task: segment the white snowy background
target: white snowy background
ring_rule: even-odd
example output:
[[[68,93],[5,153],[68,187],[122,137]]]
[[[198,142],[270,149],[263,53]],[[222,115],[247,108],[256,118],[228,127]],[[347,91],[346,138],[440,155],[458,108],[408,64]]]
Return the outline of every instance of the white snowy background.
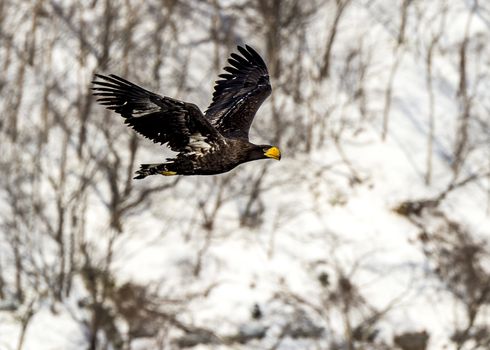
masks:
[[[118,0],[2,0],[0,10],[0,349],[46,350],[65,349],[371,349],[490,349],[490,22],[490,2],[478,0],[309,0],[205,0]],[[270,69],[273,94],[258,112],[251,131],[252,142],[277,144],[282,150],[281,162],[259,161],[245,164],[226,174],[210,177],[151,177],[141,181],[131,179],[139,163],[160,162],[171,153],[134,134],[116,114],[107,112],[91,98],[90,85],[94,73],[117,74],[156,92],[195,103],[204,111],[210,100],[214,81],[237,44],[249,44],[262,54]]]

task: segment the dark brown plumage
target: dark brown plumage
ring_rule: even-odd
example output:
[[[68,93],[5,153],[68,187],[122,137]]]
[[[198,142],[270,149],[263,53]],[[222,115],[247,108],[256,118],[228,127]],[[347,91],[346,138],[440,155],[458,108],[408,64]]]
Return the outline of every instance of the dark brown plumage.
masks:
[[[95,75],[99,79],[93,81],[93,89],[98,102],[125,118],[125,123],[139,133],[157,143],[167,144],[169,148],[178,153],[176,157],[159,164],[142,164],[135,178],[140,179],[153,174],[170,175],[209,175],[227,172],[242,163],[254,160],[270,158],[280,160],[279,148],[268,145],[256,145],[249,142],[248,137],[250,127],[254,117],[261,104],[272,93],[266,64],[255,50],[247,46],[238,48],[240,55],[232,53],[228,61],[230,65],[224,68],[227,73],[219,75],[221,79],[216,82],[212,102],[204,115],[196,105],[161,96],[144,89],[116,75]]]

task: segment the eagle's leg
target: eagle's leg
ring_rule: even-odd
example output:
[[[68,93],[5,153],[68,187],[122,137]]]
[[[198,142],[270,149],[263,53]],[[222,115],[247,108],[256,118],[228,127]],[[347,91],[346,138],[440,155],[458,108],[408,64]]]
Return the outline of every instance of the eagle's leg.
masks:
[[[142,164],[140,165],[140,169],[136,172],[137,176],[133,178],[136,179],[142,179],[150,175],[155,175],[159,174],[161,175],[168,176],[177,175],[177,171],[173,170],[172,170],[174,163],[160,163],[158,164]]]

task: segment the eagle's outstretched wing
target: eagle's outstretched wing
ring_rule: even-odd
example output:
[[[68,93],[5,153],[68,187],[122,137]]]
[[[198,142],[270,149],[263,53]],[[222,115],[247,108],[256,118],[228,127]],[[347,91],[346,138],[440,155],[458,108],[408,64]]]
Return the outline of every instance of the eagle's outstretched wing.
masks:
[[[230,65],[223,69],[229,73],[218,75],[222,79],[217,81],[214,90],[212,102],[205,113],[206,117],[219,132],[226,137],[245,139],[248,140],[248,135],[251,124],[256,113],[262,103],[271,93],[271,87],[269,79],[269,75],[265,63],[256,51],[246,44],[245,47],[238,46],[238,50],[242,56],[232,53],[228,61]]]
[[[116,112],[125,118],[125,122],[139,133],[157,143],[163,144],[168,142],[169,147],[176,152],[192,152],[199,143],[205,147],[223,137],[204,117],[202,113],[196,105],[161,96],[144,89],[116,75],[105,76],[96,74],[99,79],[93,81],[94,96],[98,97],[98,102],[107,108]]]

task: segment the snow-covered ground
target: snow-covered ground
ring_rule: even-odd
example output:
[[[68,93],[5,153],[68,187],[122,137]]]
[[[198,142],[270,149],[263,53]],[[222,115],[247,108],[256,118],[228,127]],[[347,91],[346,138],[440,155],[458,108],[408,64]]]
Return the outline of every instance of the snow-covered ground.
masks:
[[[161,298],[162,310],[173,312],[180,323],[211,330],[223,340],[252,327],[265,331],[264,337],[241,344],[226,341],[197,345],[195,349],[271,349],[346,349],[351,328],[376,315],[373,325],[377,333],[369,348],[384,349],[382,343],[394,348],[393,338],[405,332],[428,332],[430,350],[454,346],[450,339],[455,330],[466,326],[464,308],[436,274],[420,240],[421,227],[394,210],[403,202],[435,198],[454,180],[451,164],[461,110],[458,94],[460,62],[458,52],[465,35],[470,38],[467,59],[467,85],[474,101],[472,112],[487,123],[489,64],[488,60],[490,31],[485,8],[478,8],[467,25],[472,8],[471,0],[450,3],[432,69],[435,127],[431,185],[425,183],[429,121],[429,100],[426,65],[427,46],[440,25],[441,1],[414,2],[409,8],[405,31],[406,43],[396,48],[402,2],[358,0],[347,5],[332,51],[332,78],[320,82],[309,80],[319,65],[333,18],[334,4],[323,4],[306,25],[304,88],[313,99],[296,107],[286,92],[288,81],[271,81],[277,87],[275,101],[267,100],[255,120],[252,140],[268,141],[260,125],[272,126],[272,103],[289,105],[284,120],[325,118],[326,129],[314,128],[311,138],[327,140],[307,152],[295,150],[296,144],[284,144],[281,162],[255,162],[240,166],[227,176],[182,178],[173,189],[153,194],[144,206],[124,217],[123,233],[111,231],[104,205],[105,187],[95,187],[87,198],[86,240],[101,254],[93,258],[103,260],[107,244],[114,244],[110,270],[118,287],[129,282],[152,287]],[[87,349],[88,312],[80,306],[87,289],[80,277],[75,277],[70,296],[53,304],[49,295],[39,295],[32,286],[25,299],[35,304],[35,311],[27,326],[22,350]],[[168,62],[178,70],[180,57],[191,51],[185,90],[168,82],[175,70],[164,65],[160,86],[205,107],[215,72],[203,60],[215,49],[210,43],[191,45],[207,35],[208,22],[200,17],[197,21],[185,20],[180,29],[189,46],[172,48],[176,59]],[[488,176],[451,191],[439,204],[438,209],[477,237],[490,238]],[[348,54],[361,45],[369,59],[364,82],[366,115],[360,114],[356,99],[351,99],[342,74]],[[489,166],[490,145],[485,142],[484,122],[469,127],[469,140],[482,140],[468,156],[457,182]],[[0,311],[0,350],[17,349],[26,304],[13,311]],[[244,212],[253,182],[266,165],[259,201],[253,203],[260,219],[253,225],[240,225],[240,213]],[[396,56],[400,61],[394,74],[388,134],[384,141],[381,136],[387,86]],[[287,336],[285,324],[300,322],[302,312],[312,329],[321,329],[319,335],[308,337]],[[13,284],[13,260],[6,240],[0,243],[0,270],[7,283]],[[86,69],[67,76],[67,84],[88,84],[94,62],[89,57]],[[250,44],[265,54],[265,38],[250,29],[236,34],[243,40],[250,33]],[[135,163],[147,163],[159,149],[143,140]],[[184,330],[171,326],[160,344],[174,349]],[[132,342],[133,349],[157,349],[158,340],[141,338]],[[155,177],[134,184],[136,190],[174,180]],[[69,45],[61,45],[54,52],[58,60],[76,61],[69,51]],[[292,39],[282,45],[292,48],[284,57],[288,65],[299,42]],[[88,23],[103,11],[99,3],[85,13]],[[115,145],[125,145],[127,129],[117,128]],[[134,36],[143,42],[151,24],[140,25]],[[206,215],[210,215],[220,199],[211,229],[203,227]],[[476,323],[488,326],[488,306],[484,307]],[[199,3],[194,10],[199,14],[214,10],[212,6]],[[41,85],[43,76],[27,76],[26,84]],[[221,0],[223,14],[235,13],[231,5]],[[300,122],[284,132],[302,134]],[[253,319],[251,314],[255,304],[261,311],[261,318]],[[35,106],[37,97],[26,96],[23,103]],[[59,156],[47,157],[46,165],[59,162]],[[123,334],[128,325],[119,319],[116,323]],[[110,62],[107,72],[120,68],[117,62]],[[104,141],[91,140],[97,147],[104,148]],[[75,41],[67,28],[66,43]],[[222,47],[221,67],[228,51]],[[341,285],[346,280],[352,283],[351,289]],[[56,136],[51,147],[55,150],[59,142]],[[102,180],[107,175],[98,173],[94,177]],[[350,299],[337,293],[353,293]],[[73,174],[78,160],[73,155]],[[337,145],[332,138],[335,134],[340,135]],[[423,223],[430,227],[431,216]],[[237,20],[237,27],[248,26]],[[68,70],[61,64],[60,73]],[[0,304],[7,305],[8,296]],[[8,293],[14,288],[4,287]]]

